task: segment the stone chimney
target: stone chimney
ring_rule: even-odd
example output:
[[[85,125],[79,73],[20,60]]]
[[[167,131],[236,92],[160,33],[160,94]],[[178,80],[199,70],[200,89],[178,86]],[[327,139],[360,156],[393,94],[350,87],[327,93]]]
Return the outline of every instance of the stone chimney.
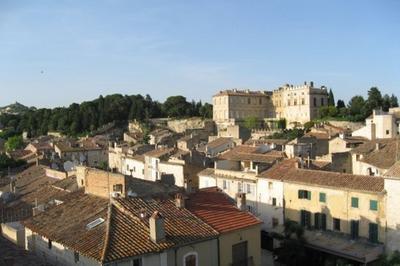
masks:
[[[175,203],[177,208],[185,208],[185,200],[184,196],[180,193],[178,193],[177,195],[176,193],[175,199]]]
[[[16,184],[15,180],[12,180],[10,183],[10,192],[15,193],[17,192]]]
[[[164,219],[158,211],[155,211],[152,215],[149,220],[150,234],[150,238],[153,242],[158,243],[164,240],[165,240],[165,228]]]
[[[245,211],[247,210],[246,199],[246,193],[237,193],[236,202],[237,200],[237,208],[241,210],[241,211]]]

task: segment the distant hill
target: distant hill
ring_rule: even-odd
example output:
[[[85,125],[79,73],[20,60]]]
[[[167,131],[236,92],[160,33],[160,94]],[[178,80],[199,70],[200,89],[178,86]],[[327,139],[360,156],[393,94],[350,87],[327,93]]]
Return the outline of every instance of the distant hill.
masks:
[[[20,103],[16,102],[13,104],[12,104],[2,107],[0,107],[0,114],[21,114],[25,113],[30,110],[36,110],[36,108],[34,107],[28,107]]]

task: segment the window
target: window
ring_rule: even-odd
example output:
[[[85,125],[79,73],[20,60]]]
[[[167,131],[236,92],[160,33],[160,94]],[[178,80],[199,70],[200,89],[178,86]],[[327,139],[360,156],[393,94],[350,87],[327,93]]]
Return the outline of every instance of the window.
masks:
[[[369,223],[369,240],[374,243],[377,243],[378,241],[378,225],[375,223]]]
[[[333,230],[340,231],[340,226],[341,228],[340,223],[340,219],[336,218],[333,218]]]
[[[306,190],[299,190],[298,193],[298,198],[301,199],[306,199],[311,200],[311,192]]]
[[[304,105],[305,103],[305,99],[303,97],[301,100],[301,104]]]
[[[389,130],[386,130],[386,135],[389,135]]]
[[[134,165],[133,170],[135,173],[136,171],[136,167]]]
[[[116,192],[122,192],[122,184],[117,184],[113,185],[113,191]]]
[[[223,189],[227,189],[227,181],[225,180],[223,180]]]
[[[273,183],[272,182],[268,182],[268,188],[271,189],[273,188]]]
[[[79,262],[79,253],[75,251],[74,254],[74,261],[75,263]]]
[[[301,216],[300,218],[301,226],[309,228],[311,227],[311,212],[305,210],[301,210],[300,214]]]
[[[378,209],[378,204],[376,200],[370,200],[370,210],[377,211]]]
[[[133,262],[133,266],[142,266],[142,259],[140,258],[136,259],[134,259]]]
[[[129,165],[126,165],[126,170],[129,171]]]
[[[259,103],[261,106],[262,102],[262,98],[259,98]]]
[[[248,98],[248,104],[251,104],[251,100],[252,99]]]
[[[295,98],[294,103],[295,107],[297,104],[297,100]]]
[[[290,106],[290,101],[289,99],[287,105]]]
[[[324,193],[320,192],[319,195],[319,202],[327,203],[326,202],[326,193]]]
[[[48,249],[52,249],[52,242],[49,238],[48,241]]]
[[[360,207],[359,206],[359,199],[356,197],[352,197],[351,200],[351,207],[356,208]]]
[[[314,96],[313,100],[313,104],[315,108],[317,105],[317,100]]]
[[[237,190],[239,193],[242,192],[242,184],[240,183],[238,183],[238,186]]]
[[[276,198],[272,198],[272,205],[275,206],[276,206]]]
[[[319,230],[326,230],[326,214],[322,213],[315,213],[314,216],[314,227]]]
[[[357,239],[359,235],[359,221],[355,220],[351,220],[350,225],[350,230],[351,238],[353,239]]]
[[[197,253],[193,252],[189,253],[184,256],[184,266],[198,266],[198,260]]]
[[[324,106],[324,98],[321,98],[321,106]]]
[[[249,184],[247,184],[246,188],[247,186],[247,193],[251,194],[252,192],[251,185]]]

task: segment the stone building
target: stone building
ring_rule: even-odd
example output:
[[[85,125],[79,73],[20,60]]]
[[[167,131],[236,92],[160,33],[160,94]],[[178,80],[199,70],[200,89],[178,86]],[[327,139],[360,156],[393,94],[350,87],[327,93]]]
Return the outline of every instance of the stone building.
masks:
[[[288,123],[299,123],[303,124],[317,117],[319,108],[328,104],[328,93],[326,87],[323,86],[319,88],[314,87],[313,81],[309,83],[305,82],[302,86],[295,86],[287,84],[273,91],[261,91],[239,90],[236,89],[221,91],[213,97],[213,120],[217,123],[218,127],[223,127],[241,122],[248,117],[255,117],[262,121],[265,118],[274,118],[278,119],[285,118]]]

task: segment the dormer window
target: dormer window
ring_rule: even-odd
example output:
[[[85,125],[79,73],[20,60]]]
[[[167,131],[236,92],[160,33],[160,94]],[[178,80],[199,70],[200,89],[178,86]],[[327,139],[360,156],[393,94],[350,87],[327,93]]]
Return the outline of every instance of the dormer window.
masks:
[[[122,187],[123,189],[122,184],[116,184],[114,185],[113,186],[113,192],[122,192]]]

